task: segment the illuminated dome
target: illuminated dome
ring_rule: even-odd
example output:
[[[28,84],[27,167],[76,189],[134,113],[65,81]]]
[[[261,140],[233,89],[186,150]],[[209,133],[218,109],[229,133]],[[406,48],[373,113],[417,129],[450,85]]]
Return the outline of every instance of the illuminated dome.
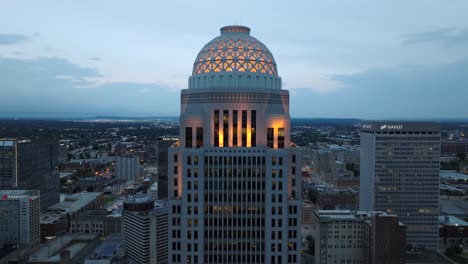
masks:
[[[203,47],[195,60],[192,74],[196,75],[223,72],[239,72],[263,74],[278,76],[276,63],[271,53],[265,45],[255,38],[250,35],[250,28],[243,26],[225,26],[220,29],[221,35],[215,38]]]

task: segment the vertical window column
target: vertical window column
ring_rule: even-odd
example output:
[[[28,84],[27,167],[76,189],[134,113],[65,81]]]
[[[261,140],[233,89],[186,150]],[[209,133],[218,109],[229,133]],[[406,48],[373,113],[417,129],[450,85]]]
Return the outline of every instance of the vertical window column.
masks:
[[[285,129],[283,128],[278,128],[278,148],[284,148],[285,133]]]
[[[192,127],[186,127],[185,130],[185,147],[188,148],[192,148],[193,137],[192,132]]]
[[[274,128],[267,128],[267,147],[272,148],[274,147]]]
[[[251,113],[251,147],[256,147],[256,110],[252,110]]]
[[[239,146],[238,145],[238,112],[237,110],[233,110],[233,117],[232,119],[233,125],[232,124],[233,129],[233,140],[232,145],[235,147]]]
[[[214,110],[214,141],[214,145],[215,147],[219,147],[219,110]]]
[[[197,127],[196,130],[196,147],[199,148],[203,146],[203,127]]]
[[[223,113],[223,145],[224,147],[228,147],[229,145],[229,110],[224,110]]]
[[[242,129],[242,147],[247,147],[247,110],[242,110]]]

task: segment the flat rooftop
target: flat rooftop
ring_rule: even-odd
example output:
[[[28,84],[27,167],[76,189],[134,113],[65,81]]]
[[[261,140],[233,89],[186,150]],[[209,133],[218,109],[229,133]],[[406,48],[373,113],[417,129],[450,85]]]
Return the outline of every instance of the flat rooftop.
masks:
[[[439,224],[447,226],[468,226],[468,222],[465,221],[457,217],[449,215],[445,216],[438,216]]]
[[[60,262],[60,252],[65,249],[70,250],[71,256],[72,257],[82,250],[86,245],[97,237],[95,234],[81,234],[77,235],[65,234],[49,241],[45,244],[41,245],[41,247],[31,254],[29,258],[29,263],[42,262],[40,263],[49,262]]]
[[[47,211],[59,211],[69,213],[73,213],[79,210],[96,199],[99,196],[104,193],[98,192],[81,192],[83,193],[78,193],[64,196],[64,200],[56,204],[49,207]]]
[[[115,250],[118,248],[122,241],[122,238],[120,234],[116,233],[114,234],[110,234],[100,246],[90,255],[85,259],[91,260],[102,259],[109,259],[113,257],[114,255]]]
[[[468,180],[468,175],[461,173],[455,172],[457,171],[447,170],[441,170],[439,176],[440,174],[440,177],[445,179],[460,180]]]

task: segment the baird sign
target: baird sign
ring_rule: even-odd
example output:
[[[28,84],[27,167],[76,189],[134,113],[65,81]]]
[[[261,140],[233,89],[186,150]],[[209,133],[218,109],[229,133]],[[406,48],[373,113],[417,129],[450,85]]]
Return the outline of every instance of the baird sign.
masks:
[[[380,128],[381,130],[385,129],[389,129],[398,130],[402,129],[404,127],[401,125],[391,125],[383,124],[385,125],[381,125]]]

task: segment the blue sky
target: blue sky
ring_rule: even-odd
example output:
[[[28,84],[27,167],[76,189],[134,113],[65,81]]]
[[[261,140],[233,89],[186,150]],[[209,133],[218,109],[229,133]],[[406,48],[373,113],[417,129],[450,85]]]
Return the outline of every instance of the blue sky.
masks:
[[[284,87],[291,92],[291,113],[293,117],[351,117],[371,119],[400,118],[428,118],[467,117],[468,77],[468,1],[462,1],[317,1],[88,1],[10,1],[3,3],[0,20],[0,116],[23,116],[47,117],[109,115],[130,116],[179,115],[180,90],[186,87],[194,59],[203,45],[219,34],[219,27],[238,23],[252,28],[251,34],[267,45],[274,55]]]

